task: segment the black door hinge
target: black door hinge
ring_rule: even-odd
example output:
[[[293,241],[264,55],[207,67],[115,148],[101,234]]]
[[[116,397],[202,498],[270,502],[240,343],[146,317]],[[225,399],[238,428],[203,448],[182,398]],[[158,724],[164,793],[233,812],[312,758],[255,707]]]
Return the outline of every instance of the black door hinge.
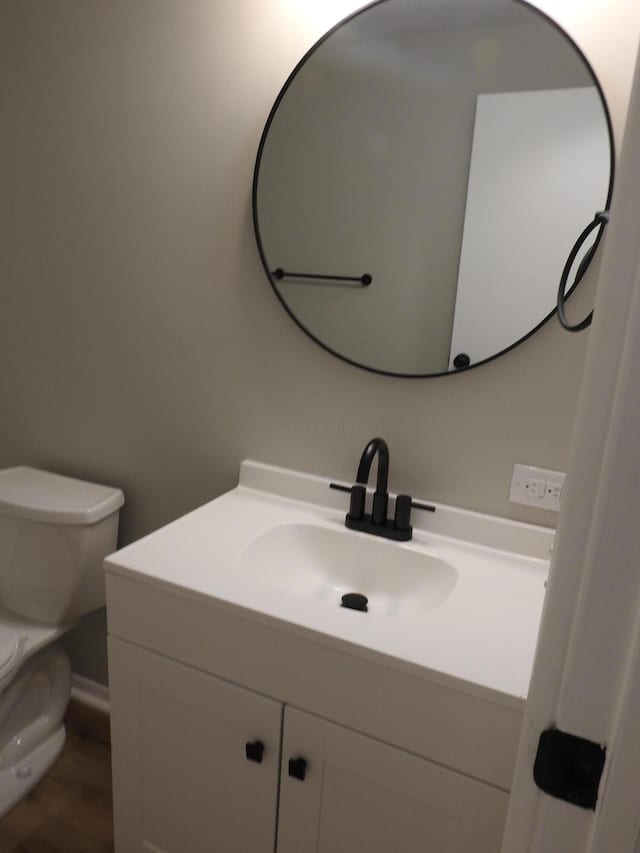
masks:
[[[548,794],[586,809],[595,810],[599,785],[606,757],[606,749],[596,743],[556,729],[549,729],[542,732],[540,737],[533,770],[534,780],[539,788]]]

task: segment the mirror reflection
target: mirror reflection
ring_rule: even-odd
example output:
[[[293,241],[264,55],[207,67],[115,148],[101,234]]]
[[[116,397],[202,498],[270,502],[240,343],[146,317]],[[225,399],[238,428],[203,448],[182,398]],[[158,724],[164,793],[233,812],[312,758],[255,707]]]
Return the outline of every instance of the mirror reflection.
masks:
[[[288,80],[267,122],[258,156],[254,186],[254,216],[261,257],[280,300],[305,331],[332,353],[370,370],[406,376],[434,375],[483,362],[508,349],[534,331],[553,311],[560,272],[578,232],[609,202],[611,142],[608,118],[597,82],[577,48],[555,25],[527,4],[514,0],[382,0],[344,22],[314,47]]]

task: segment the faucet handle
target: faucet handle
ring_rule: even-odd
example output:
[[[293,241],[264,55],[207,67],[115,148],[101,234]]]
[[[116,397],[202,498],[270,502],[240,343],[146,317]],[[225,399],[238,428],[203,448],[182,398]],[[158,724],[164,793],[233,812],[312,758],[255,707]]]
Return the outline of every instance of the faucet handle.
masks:
[[[425,504],[413,501],[411,505],[413,508],[423,510],[423,511],[434,512],[436,511],[436,506],[429,504]]]
[[[347,486],[337,483],[331,482],[328,486],[332,489],[350,494],[350,502],[348,518],[359,521],[363,519],[365,510],[366,492],[366,485],[356,484],[352,486]]]
[[[366,486],[357,484],[351,487],[350,492],[349,517],[353,520],[360,520],[364,517],[366,493]]]
[[[412,508],[418,509],[435,513],[436,507],[432,505],[419,503],[412,500],[411,496],[405,494],[401,494],[396,497],[395,507],[394,528],[399,531],[408,532],[412,532],[411,522],[411,512]]]
[[[394,528],[400,531],[411,531],[411,526],[410,521],[411,517],[412,499],[410,495],[400,494],[396,498],[395,505]]]

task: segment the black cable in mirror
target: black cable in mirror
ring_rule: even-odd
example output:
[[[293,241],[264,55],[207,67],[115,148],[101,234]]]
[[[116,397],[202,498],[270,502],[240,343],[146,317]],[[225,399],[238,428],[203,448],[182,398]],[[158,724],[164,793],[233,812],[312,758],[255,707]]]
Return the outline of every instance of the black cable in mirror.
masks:
[[[562,273],[558,291],[557,308],[558,319],[564,329],[571,332],[578,332],[590,326],[593,318],[593,311],[582,321],[573,325],[569,323],[565,313],[566,287],[571,269],[584,243],[590,234],[599,226],[602,230],[609,221],[609,211],[597,212],[593,220],[580,234],[569,255]],[[593,256],[598,240],[594,244],[585,255],[579,266],[572,289],[580,282]]]

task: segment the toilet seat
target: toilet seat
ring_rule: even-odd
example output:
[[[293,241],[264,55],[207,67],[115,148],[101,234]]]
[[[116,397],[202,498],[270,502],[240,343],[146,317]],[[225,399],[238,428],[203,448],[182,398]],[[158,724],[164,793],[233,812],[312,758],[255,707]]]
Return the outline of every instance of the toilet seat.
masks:
[[[0,624],[0,689],[10,678],[19,667],[22,661],[27,638],[24,633],[20,633],[10,626]]]
[[[5,690],[19,671],[23,663],[40,649],[52,642],[63,633],[66,627],[43,625],[25,620],[7,611],[0,610],[0,692]]]

